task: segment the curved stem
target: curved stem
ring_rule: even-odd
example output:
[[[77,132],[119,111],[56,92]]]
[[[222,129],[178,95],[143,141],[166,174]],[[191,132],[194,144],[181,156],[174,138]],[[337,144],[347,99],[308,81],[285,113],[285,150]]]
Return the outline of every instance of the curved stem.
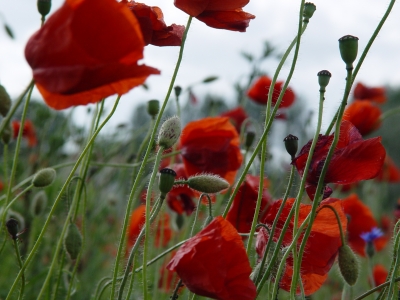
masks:
[[[326,208],[331,210],[335,215],[338,225],[340,233],[342,245],[344,245],[346,244],[345,237],[343,230],[341,221],[339,216],[335,208],[334,209],[331,205],[327,204],[328,205],[324,205],[317,210],[316,214],[318,214],[322,209]]]
[[[381,289],[390,285],[391,281],[386,281],[386,282],[378,286],[377,286],[370,290],[358,297],[353,300],[359,300],[363,299],[377,291],[379,291]],[[394,279],[395,282],[399,282],[400,281],[400,277],[398,277]],[[386,298],[389,299],[391,298]]]
[[[25,286],[25,277],[24,273],[22,269],[23,265],[19,249],[18,244],[18,239],[16,238],[17,239],[13,239],[13,243],[19,266],[23,273],[22,272],[21,281],[21,287],[19,295],[18,300],[22,300]]]
[[[36,253],[40,243],[43,238],[46,231],[55,212],[57,206],[61,200],[63,194],[68,186],[69,183],[73,177],[76,170],[80,164],[87,152],[93,142],[101,130],[113,115],[118,105],[121,96],[118,96],[113,108],[107,117],[102,123],[93,135],[88,144],[86,145],[71,171],[66,181],[62,187],[50,211],[46,220],[38,237],[21,270],[18,274],[10,290],[6,299],[10,299],[12,293],[16,286],[16,282],[18,281],[21,276],[23,271],[29,264],[33,257]],[[55,253],[56,257],[58,253],[62,243],[59,239]],[[64,235],[68,224],[66,221],[61,235]],[[54,265],[54,258],[53,262],[49,270],[48,274],[50,274]],[[69,219],[73,213],[71,209],[66,219]],[[42,290],[37,299],[39,299],[43,293],[45,285],[44,287],[43,285]],[[49,275],[46,279],[44,285],[48,283]]]
[[[116,286],[116,281],[119,267],[122,256],[123,249],[127,227],[129,219],[129,216],[134,196],[144,170],[145,165],[146,165],[151,151],[152,145],[149,143],[134,183],[131,190],[128,201],[127,207],[125,213],[122,230],[121,231],[116,259],[114,266],[113,275],[113,281],[110,295],[110,299],[114,299],[115,292]],[[154,126],[150,139],[150,141],[154,140],[158,127],[167,104],[175,82],[183,56],[184,47],[187,35],[193,17],[189,17],[186,27],[185,31],[182,38],[182,44],[180,50],[179,55],[175,69],[165,98],[156,120]]]

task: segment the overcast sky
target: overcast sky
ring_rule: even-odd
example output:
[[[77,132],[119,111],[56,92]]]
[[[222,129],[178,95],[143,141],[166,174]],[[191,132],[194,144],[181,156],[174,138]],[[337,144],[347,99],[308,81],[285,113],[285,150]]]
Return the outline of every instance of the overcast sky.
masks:
[[[240,56],[240,52],[244,51],[258,55],[263,47],[263,41],[268,40],[283,53],[295,35],[297,28],[299,1],[293,0],[276,1],[264,0],[252,0],[243,10],[255,15],[256,19],[251,21],[246,33],[233,32],[211,28],[194,18],[187,40],[184,57],[176,83],[183,87],[212,75],[220,76],[220,80],[194,91],[203,94],[207,91],[215,95],[220,95],[227,99],[234,97],[233,84],[249,70],[246,61]],[[350,34],[359,37],[359,48],[361,52],[385,11],[389,1],[367,0],[342,0],[328,1],[314,1],[317,9],[303,37],[298,64],[290,85],[297,95],[307,100],[310,109],[316,110],[318,94],[317,72],[323,69],[331,70],[332,78],[326,94],[325,111],[332,114],[339,103],[344,89],[345,69],[338,50],[338,39],[344,35]],[[0,31],[0,81],[12,96],[16,97],[24,89],[31,79],[31,71],[24,58],[24,46],[31,35],[39,28],[40,18],[36,8],[36,0],[0,0],[0,13],[13,30],[16,36],[16,40],[9,39],[4,31]],[[400,6],[396,4],[370,52],[356,80],[369,85],[383,85],[400,86]],[[150,87],[149,92],[141,88],[136,88],[122,98],[117,114],[112,123],[116,124],[129,120],[135,103],[150,99],[163,99],[168,87],[179,51],[179,47],[156,47],[151,45],[146,47],[143,63],[161,70],[161,75],[149,77],[147,83]],[[146,0],[147,5],[158,6],[163,10],[166,23],[186,24],[187,15],[175,7],[172,0]],[[268,60],[262,66],[263,70],[272,75],[277,64],[275,60]],[[52,0],[52,13],[63,4],[62,0]],[[279,79],[284,80],[289,67],[287,64]],[[112,106],[114,96],[107,100],[107,106]],[[325,125],[331,121],[326,118]],[[36,92],[36,98],[41,96]]]

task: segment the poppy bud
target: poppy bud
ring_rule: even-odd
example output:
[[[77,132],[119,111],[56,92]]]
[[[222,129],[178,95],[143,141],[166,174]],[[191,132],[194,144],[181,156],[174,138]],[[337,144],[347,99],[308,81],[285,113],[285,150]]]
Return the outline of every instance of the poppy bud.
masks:
[[[218,77],[216,76],[212,76],[205,78],[203,81],[203,83],[209,83],[214,81],[218,79]]]
[[[348,35],[344,36],[339,39],[339,46],[340,52],[342,59],[346,64],[346,69],[353,69],[353,63],[355,60],[357,56],[358,48],[358,38],[354,36]]]
[[[47,196],[45,192],[45,191],[42,190],[37,193],[36,194],[32,200],[30,207],[30,211],[33,217],[34,216],[38,216],[42,214],[46,208],[47,202]]]
[[[171,169],[167,168],[163,168],[165,169],[160,170],[159,185],[159,189],[161,193],[161,195],[165,197],[165,196],[172,188],[175,182],[175,178],[177,175],[175,171]]]
[[[4,117],[5,117],[10,109],[11,105],[11,99],[5,88],[1,85],[0,86],[0,114]]]
[[[324,92],[326,87],[329,83],[331,77],[331,73],[330,72],[326,70],[323,70],[317,73],[318,78],[318,82],[320,86],[320,90],[319,91],[323,93]]]
[[[175,86],[174,89],[175,95],[177,99],[180,95],[182,91],[182,88],[179,86]]]
[[[35,174],[32,180],[32,184],[36,187],[39,188],[46,187],[52,184],[56,176],[56,172],[54,169],[50,168],[46,168],[41,170]]]
[[[249,149],[252,145],[255,139],[255,133],[251,131],[250,131],[246,133],[245,141],[245,145],[246,149]]]
[[[298,138],[295,136],[290,134],[282,141],[284,141],[286,150],[290,154],[292,159],[294,159],[298,149]]]
[[[9,218],[11,219],[7,220],[6,225],[7,229],[13,240],[16,240],[18,237],[18,221],[15,219],[13,218]]]
[[[165,121],[162,125],[159,134],[158,138],[158,142],[159,146],[165,148],[163,149],[168,149],[172,147],[178,140],[180,136],[181,130],[181,128],[180,119],[176,116]]]
[[[51,0],[38,0],[37,3],[37,7],[40,14],[44,17],[50,12],[51,6]]]
[[[184,224],[184,218],[182,214],[177,214],[176,216],[175,223],[177,227],[179,230],[182,229],[182,228]]]
[[[312,17],[316,9],[316,8],[315,4],[311,3],[312,2],[308,2],[304,4],[303,17],[304,17],[303,21],[304,23],[308,23],[310,18]]]
[[[77,227],[74,223],[70,223],[68,226],[66,234],[64,238],[64,248],[66,252],[70,257],[73,260],[77,258],[81,250],[82,244],[82,236]]]
[[[340,271],[345,281],[351,286],[355,284],[357,280],[359,271],[358,262],[355,255],[351,249],[348,245],[342,245],[339,249],[338,262]]]
[[[155,99],[151,100],[149,100],[147,104],[147,110],[148,114],[154,118],[159,112],[160,106],[159,101]]]
[[[12,129],[9,123],[4,129],[1,137],[2,141],[5,145],[9,144],[9,143],[11,139],[12,133]]]
[[[203,193],[217,193],[228,188],[229,187],[229,183],[224,179],[216,175],[210,175],[205,174],[201,175],[197,175],[189,178],[187,181],[188,186],[193,189]]]

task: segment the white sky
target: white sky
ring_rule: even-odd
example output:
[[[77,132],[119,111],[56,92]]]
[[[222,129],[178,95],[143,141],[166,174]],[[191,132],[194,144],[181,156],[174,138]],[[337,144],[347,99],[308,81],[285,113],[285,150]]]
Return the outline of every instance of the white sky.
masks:
[[[277,1],[252,0],[243,10],[257,16],[251,21],[246,33],[234,32],[214,29],[195,19],[189,32],[182,64],[176,83],[184,87],[212,75],[221,77],[218,81],[195,90],[199,94],[207,92],[222,96],[227,99],[234,97],[233,83],[249,71],[249,66],[240,55],[241,50],[258,55],[262,51],[263,41],[268,40],[278,47],[283,53],[295,35],[297,29],[299,1],[291,0]],[[332,1],[314,1],[317,9],[303,37],[298,64],[290,85],[297,95],[305,99],[312,109],[316,110],[318,95],[317,71],[328,69],[332,74],[331,82],[327,89],[325,105],[327,114],[331,115],[340,101],[344,87],[345,69],[338,50],[338,39],[344,35],[349,34],[359,37],[359,53],[362,51],[390,1],[366,0],[338,0]],[[0,83],[6,87],[11,96],[16,97],[24,89],[31,79],[31,71],[24,58],[24,46],[31,35],[39,28],[40,18],[36,8],[36,0],[0,0],[0,12],[15,33],[16,40],[9,39],[4,32],[0,30]],[[371,50],[357,78],[368,85],[385,85],[400,86],[400,6],[395,4],[393,10]],[[129,120],[136,102],[152,99],[164,99],[172,74],[179,51],[179,47],[157,47],[149,45],[145,50],[145,57],[143,62],[162,71],[161,76],[151,76],[146,83],[150,86],[149,92],[138,87],[123,97],[113,121],[114,125]],[[163,10],[166,23],[186,24],[187,15],[175,7],[172,0],[146,0],[147,5],[158,6]],[[273,74],[277,62],[269,59],[262,67],[268,74]],[[53,0],[52,13],[64,2],[62,0]],[[284,80],[288,69],[287,64],[279,79]],[[107,105],[112,106],[113,100],[108,98]],[[330,119],[326,119],[325,124],[329,123]],[[36,91],[36,97],[40,97]]]

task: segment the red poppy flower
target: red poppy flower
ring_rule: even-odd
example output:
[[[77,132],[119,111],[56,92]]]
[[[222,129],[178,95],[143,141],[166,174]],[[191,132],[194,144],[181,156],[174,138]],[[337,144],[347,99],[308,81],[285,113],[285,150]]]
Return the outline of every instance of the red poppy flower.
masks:
[[[222,0],[210,0],[206,1],[202,0],[175,0],[174,5],[191,16],[196,18],[210,27],[235,31],[244,32],[249,25],[250,20],[255,18],[254,15],[247,13],[242,10],[243,7],[248,4],[249,0],[232,0],[228,1]]]
[[[114,94],[124,94],[134,87],[142,84],[150,74],[159,74],[159,70],[143,65],[138,65],[138,61],[143,58],[144,43],[138,21],[125,5],[112,0],[87,0],[83,1],[67,0],[62,7],[49,18],[41,29],[32,36],[25,47],[25,56],[33,71],[33,76],[37,87],[49,106],[56,109],[62,109],[77,105],[84,105],[97,102],[104,98]]]
[[[181,152],[188,177],[200,173],[209,173],[218,175],[222,177],[232,184],[235,178],[236,173],[242,162],[242,155],[239,146],[240,142],[238,133],[227,117],[210,117],[188,123],[182,132],[180,142]]]
[[[236,108],[225,112],[219,115],[222,117],[229,117],[231,122],[232,122],[236,129],[239,134],[241,131],[242,124],[248,117],[248,116],[245,110],[240,106]]]
[[[381,138],[379,137],[363,140],[361,135],[353,124],[347,121],[343,121],[340,128],[340,138],[332,157],[325,178],[324,183],[349,184],[360,181],[374,178],[379,172],[383,164],[386,152],[381,143]],[[328,136],[324,135],[319,136],[314,152],[309,171],[306,180],[306,189],[310,198],[313,200],[321,171],[334,136],[333,134]],[[299,154],[292,162],[296,167],[301,176],[304,171],[312,141],[311,139],[301,150]],[[332,191],[329,187],[325,187],[324,198],[329,197]]]
[[[400,171],[399,169],[390,157],[387,155],[385,158],[384,163],[380,171],[376,177],[375,179],[382,182],[392,182],[392,183],[396,182],[400,182]]]
[[[27,139],[29,147],[33,147],[37,145],[37,140],[35,131],[33,123],[29,120],[25,120],[22,135],[22,137]],[[18,136],[20,128],[20,121],[12,121],[13,132],[13,136],[15,140]]]
[[[312,294],[320,288],[325,281],[338,253],[338,249],[342,245],[341,240],[339,227],[334,213],[329,208],[321,209],[324,205],[329,205],[335,209],[339,215],[343,230],[346,231],[347,220],[339,199],[329,198],[321,202],[319,211],[313,223],[310,236],[307,241],[301,264],[300,274],[306,296]],[[284,290],[289,291],[290,289],[293,271],[293,260],[291,256],[286,260],[285,270],[278,286]],[[282,212],[279,217],[273,240],[276,242],[279,238],[284,224],[294,203],[294,199],[288,199]],[[260,258],[262,257],[269,237],[268,232],[262,227],[257,236],[256,246],[256,250]],[[283,200],[278,200],[273,204],[262,222],[268,225],[272,225]],[[285,233],[282,246],[286,248],[292,241],[294,224],[292,220],[287,231]],[[299,225],[302,223],[311,211],[311,205],[300,204]],[[298,246],[300,245],[302,238],[298,239]]]
[[[368,206],[361,202],[361,201],[355,193],[346,198],[342,200],[344,210],[345,214],[349,217],[348,228],[348,242],[351,248],[358,254],[362,256],[366,256],[365,249],[366,245],[366,241],[361,237],[362,234],[370,232],[378,226],[377,222],[373,216],[372,212]],[[385,247],[388,240],[387,236],[381,236],[374,240],[373,243],[377,251],[381,250]]]
[[[261,76],[247,92],[248,97],[256,102],[256,103],[266,105],[267,103],[269,90],[272,82],[271,78],[267,76]],[[295,95],[292,90],[288,88],[285,93],[280,104],[280,108],[285,108],[290,107],[293,103],[295,99]],[[284,81],[279,81],[275,83],[272,99],[272,106],[277,102],[278,98],[283,86]]]
[[[378,264],[374,266],[373,271],[373,275],[375,286],[378,286],[386,282],[386,280],[388,273],[387,269],[382,265],[380,264]]]
[[[357,84],[354,90],[354,98],[357,100],[366,100],[375,102],[381,104],[385,102],[386,102],[385,88],[381,87],[368,87],[361,83],[357,83]]]
[[[380,117],[382,113],[380,109],[375,105],[371,102],[367,101],[355,101],[347,106],[344,114],[343,119],[351,122],[359,131],[363,136],[366,135],[379,128],[381,124]]]
[[[146,208],[145,205],[141,205],[131,213],[129,224],[130,223],[127,234],[127,249],[130,249],[134,244],[141,230],[145,223],[145,212]],[[154,243],[156,247],[159,247],[161,243],[164,248],[170,240],[172,235],[172,231],[170,228],[170,219],[168,213],[163,213],[158,218],[157,226],[156,224],[157,229]]]
[[[186,213],[186,215],[191,215],[195,208],[195,203],[193,202],[193,198],[196,197],[197,193],[186,185],[175,185],[167,195],[166,199],[169,207],[178,214]],[[183,163],[175,164],[172,168],[177,174],[176,178],[186,180],[188,179],[185,168]]]
[[[241,233],[249,233],[250,231],[254,215],[258,196],[259,180],[259,176],[254,176],[247,174],[245,180],[240,187],[235,197],[232,205],[227,215],[226,219]],[[272,199],[266,188],[268,184],[267,178],[264,181],[264,189],[262,197],[262,201],[259,214],[259,220],[263,219],[263,217],[267,212],[267,210],[272,203]]]
[[[148,6],[142,3],[138,3],[134,1],[129,2],[126,0],[121,2],[127,3],[129,9],[133,12],[139,23],[141,28],[145,45],[151,44],[157,46],[180,46],[182,42],[182,38],[185,28],[184,26],[180,25],[173,24],[169,26],[166,25],[163,18],[163,14],[160,8],[155,6],[153,7]]]
[[[256,296],[256,287],[249,277],[251,272],[249,261],[241,238],[231,223],[219,216],[213,220],[210,224],[193,237],[183,244],[166,267],[171,271],[175,271],[189,290],[197,295],[223,300],[253,300]]]

